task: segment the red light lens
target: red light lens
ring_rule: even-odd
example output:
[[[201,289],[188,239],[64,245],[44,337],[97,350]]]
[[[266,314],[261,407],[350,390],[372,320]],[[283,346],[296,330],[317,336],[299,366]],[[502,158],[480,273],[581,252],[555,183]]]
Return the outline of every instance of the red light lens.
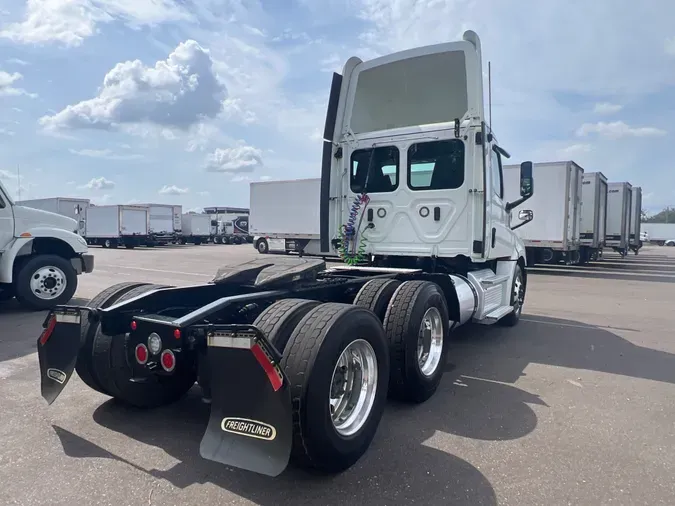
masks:
[[[176,364],[175,357],[172,351],[168,350],[164,350],[161,355],[161,365],[165,371],[170,372],[174,370]]]
[[[136,321],[132,321],[130,325],[132,331],[135,331],[137,329],[137,325]]]
[[[175,329],[173,333],[175,339],[177,339],[177,340],[181,338],[181,333],[180,329]]]
[[[143,365],[147,363],[148,357],[148,350],[146,346],[142,344],[138,344],[135,349],[135,353],[136,359],[139,364]]]

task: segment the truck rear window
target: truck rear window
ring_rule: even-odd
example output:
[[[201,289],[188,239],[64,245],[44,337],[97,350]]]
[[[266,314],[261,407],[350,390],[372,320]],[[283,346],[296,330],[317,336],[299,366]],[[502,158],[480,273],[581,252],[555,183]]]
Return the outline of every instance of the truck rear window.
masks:
[[[389,146],[356,150],[351,154],[351,163],[350,186],[352,193],[381,193],[392,192],[398,188],[398,178],[400,154],[398,148]]]
[[[408,164],[407,179],[409,188],[413,190],[443,190],[460,188],[463,184],[465,171],[464,164],[464,143],[458,139],[444,140],[413,144],[408,148]]]

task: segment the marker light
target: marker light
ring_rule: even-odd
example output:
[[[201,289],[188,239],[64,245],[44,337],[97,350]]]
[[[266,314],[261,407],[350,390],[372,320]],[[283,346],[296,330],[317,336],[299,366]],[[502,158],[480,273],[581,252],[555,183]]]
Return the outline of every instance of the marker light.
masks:
[[[137,323],[136,321],[132,321],[130,325],[131,330],[134,331],[137,329]]]
[[[160,361],[163,369],[168,372],[172,372],[176,365],[176,361],[175,356],[171,350],[164,350],[161,355]]]
[[[138,344],[135,349],[135,355],[136,359],[139,364],[144,365],[147,363],[148,359],[148,348],[143,344]]]

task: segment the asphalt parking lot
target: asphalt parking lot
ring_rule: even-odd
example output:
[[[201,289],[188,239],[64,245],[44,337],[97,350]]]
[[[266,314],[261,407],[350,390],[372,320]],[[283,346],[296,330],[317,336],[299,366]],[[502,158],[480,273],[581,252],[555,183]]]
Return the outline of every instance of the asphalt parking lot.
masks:
[[[121,407],[105,396],[90,390],[75,376],[51,408],[40,397],[36,344],[44,314],[21,312],[12,302],[0,308],[0,504],[41,505],[223,505],[227,504],[290,505],[516,505],[673,505],[675,492],[675,315],[675,248],[649,247],[624,259],[607,252],[605,260],[585,267],[555,267],[532,270],[522,322],[515,328],[467,326],[456,333],[442,386],[433,398],[421,406],[389,405],[372,447],[357,465],[339,476],[319,477],[291,468],[275,479],[235,470],[199,458],[199,443],[208,419],[208,407],[193,393],[175,405],[147,412]],[[96,250],[96,272],[81,277],[76,299],[86,300],[112,284],[126,280],[185,285],[209,281],[220,264],[257,256],[251,245],[204,245],[130,250]]]

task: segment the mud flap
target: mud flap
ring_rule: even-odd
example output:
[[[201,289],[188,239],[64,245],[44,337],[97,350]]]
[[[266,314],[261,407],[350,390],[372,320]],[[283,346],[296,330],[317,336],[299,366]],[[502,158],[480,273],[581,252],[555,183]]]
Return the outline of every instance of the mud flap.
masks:
[[[81,343],[80,323],[82,318],[80,308],[58,307],[49,312],[43,324],[43,331],[37,341],[37,345],[41,378],[41,394],[48,404],[52,404],[66,386],[74,370]]]
[[[211,413],[208,426],[200,446],[200,453],[203,458],[239,468],[270,476],[278,476],[288,465],[292,443],[292,410],[289,384],[279,365],[280,356],[255,326],[213,325],[207,331],[208,355],[212,398]]]

